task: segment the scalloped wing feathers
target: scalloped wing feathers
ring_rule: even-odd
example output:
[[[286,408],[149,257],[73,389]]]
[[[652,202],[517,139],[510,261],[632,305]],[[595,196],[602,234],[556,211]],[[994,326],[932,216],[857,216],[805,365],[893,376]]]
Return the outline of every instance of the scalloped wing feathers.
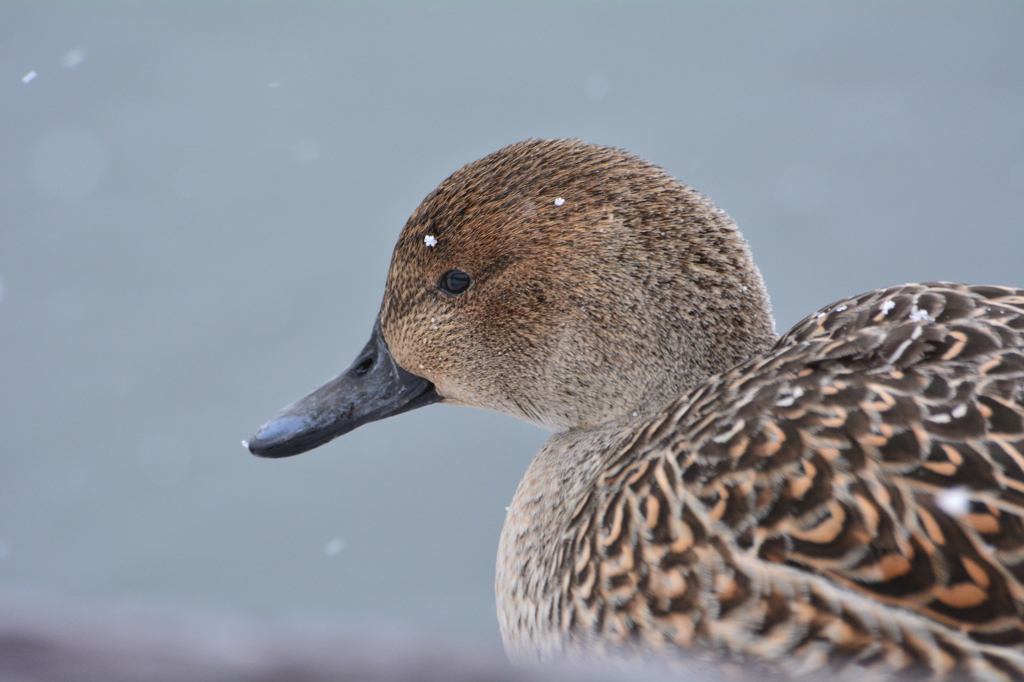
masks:
[[[792,675],[826,671],[836,674],[915,672],[927,678],[1021,679],[1024,667],[1024,290],[939,283],[889,288],[841,301],[799,323],[767,354],[715,378],[673,404],[624,448],[575,512],[559,555],[563,592],[553,615],[572,641],[590,648],[702,646],[739,660],[763,662]]]

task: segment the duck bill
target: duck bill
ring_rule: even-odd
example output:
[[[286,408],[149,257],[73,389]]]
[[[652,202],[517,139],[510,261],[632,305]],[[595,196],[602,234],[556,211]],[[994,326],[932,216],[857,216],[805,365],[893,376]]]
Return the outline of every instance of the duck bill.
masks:
[[[377,319],[370,340],[349,368],[307,396],[286,407],[260,428],[247,445],[251,453],[260,457],[277,458],[292,456],[315,448],[364,424],[443,400],[429,380],[409,373],[394,362],[383,336]]]

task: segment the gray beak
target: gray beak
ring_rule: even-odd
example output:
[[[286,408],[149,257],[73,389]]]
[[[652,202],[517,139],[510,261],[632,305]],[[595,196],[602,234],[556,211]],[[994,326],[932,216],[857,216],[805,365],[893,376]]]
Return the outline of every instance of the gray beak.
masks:
[[[277,458],[295,455],[315,448],[364,424],[443,400],[429,380],[416,376],[399,367],[393,359],[381,332],[379,318],[375,323],[370,340],[349,368],[307,396],[286,407],[260,428],[247,445],[251,453],[260,457]]]

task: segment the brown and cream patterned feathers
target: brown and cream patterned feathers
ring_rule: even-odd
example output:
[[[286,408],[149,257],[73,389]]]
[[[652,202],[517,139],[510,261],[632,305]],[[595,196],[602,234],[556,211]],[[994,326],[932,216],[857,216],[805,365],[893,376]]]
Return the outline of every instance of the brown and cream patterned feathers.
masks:
[[[564,591],[554,614],[576,642],[600,642],[607,647],[701,647],[739,660],[762,662],[789,673],[911,673],[925,677],[965,676],[980,679],[1022,679],[1024,671],[1024,290],[939,283],[896,287],[841,301],[799,323],[768,353],[715,378],[674,403],[621,450],[577,508],[559,553]]]
[[[469,164],[444,181],[412,214],[397,242],[375,333],[351,368],[265,425],[248,446],[262,456],[296,455],[366,422],[437,401],[498,410],[556,431],[532,461],[510,505],[499,545],[496,581],[498,615],[507,651],[520,660],[609,655],[730,661],[793,677],[1024,680],[1024,290],[941,283],[915,284],[875,291],[831,305],[777,339],[762,278],[739,231],[723,211],[661,169],[623,151],[572,140],[526,140]]]

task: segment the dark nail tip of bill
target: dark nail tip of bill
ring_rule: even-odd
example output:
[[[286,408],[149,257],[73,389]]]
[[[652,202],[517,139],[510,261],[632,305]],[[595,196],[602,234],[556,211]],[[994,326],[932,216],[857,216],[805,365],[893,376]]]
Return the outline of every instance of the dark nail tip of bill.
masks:
[[[275,418],[263,425],[246,445],[247,449],[254,455],[265,458],[281,458],[296,455],[315,448],[356,427],[358,423],[340,421],[326,427],[317,425],[301,415],[286,414]]]

